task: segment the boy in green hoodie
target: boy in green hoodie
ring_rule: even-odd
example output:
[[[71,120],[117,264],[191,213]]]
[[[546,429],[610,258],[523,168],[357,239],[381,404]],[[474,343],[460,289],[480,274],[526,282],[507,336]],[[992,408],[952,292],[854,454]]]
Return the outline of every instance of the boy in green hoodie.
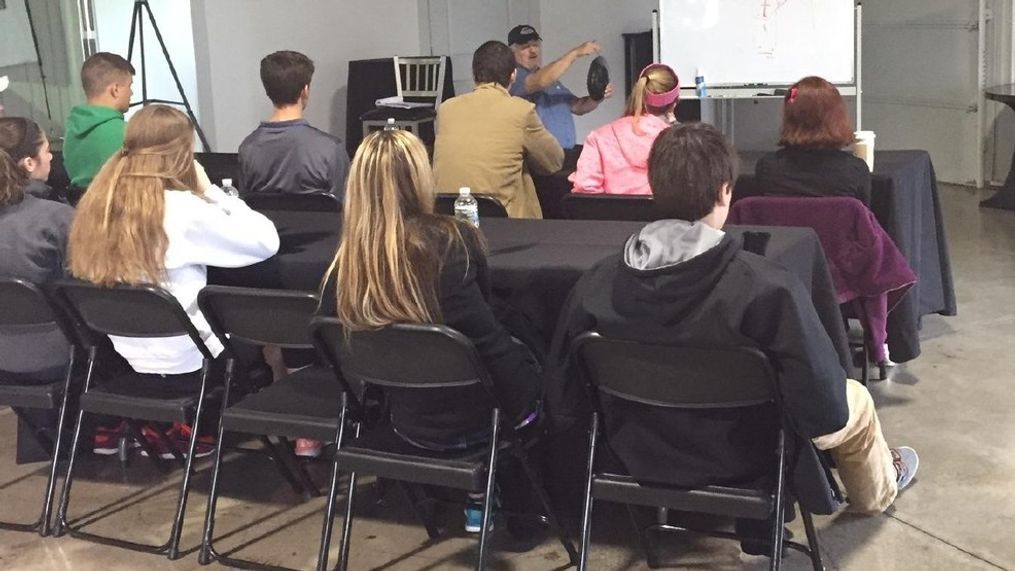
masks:
[[[110,156],[123,146],[125,126],[124,113],[129,109],[135,68],[121,56],[106,52],[98,52],[88,58],[81,68],[81,82],[87,98],[86,103],[73,107],[67,121],[63,150],[64,164],[73,186],[86,188]]]

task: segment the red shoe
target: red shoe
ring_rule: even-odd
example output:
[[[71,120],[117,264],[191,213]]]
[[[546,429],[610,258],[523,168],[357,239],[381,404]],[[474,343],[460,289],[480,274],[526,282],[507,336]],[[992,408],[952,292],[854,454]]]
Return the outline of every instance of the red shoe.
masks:
[[[117,453],[119,449],[120,442],[125,432],[124,424],[122,423],[115,428],[100,427],[96,428],[93,441],[93,453],[100,455],[113,455]]]
[[[299,457],[312,458],[316,458],[320,456],[322,449],[322,443],[320,440],[304,438],[297,438],[295,445],[295,455]]]
[[[170,460],[176,458],[173,454],[158,436],[156,429],[149,425],[145,425],[142,429],[142,433],[151,448],[155,451],[159,458],[166,460]],[[141,455],[148,458],[148,453],[142,448]],[[166,434],[171,438],[172,429]]]
[[[188,446],[192,431],[191,426],[181,423],[175,423],[167,435],[185,453]],[[208,435],[204,436],[198,436],[195,446],[194,458],[201,458],[206,457],[214,453],[216,448],[216,441],[213,436]]]

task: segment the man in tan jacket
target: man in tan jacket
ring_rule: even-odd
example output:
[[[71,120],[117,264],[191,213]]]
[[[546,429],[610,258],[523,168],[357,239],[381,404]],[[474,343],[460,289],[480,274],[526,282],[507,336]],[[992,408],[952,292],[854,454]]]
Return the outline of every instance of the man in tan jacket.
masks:
[[[468,186],[474,193],[492,195],[504,205],[511,218],[542,218],[542,213],[530,172],[549,174],[560,170],[563,160],[563,150],[557,141],[545,128],[536,113],[534,103],[510,95],[508,89],[516,75],[514,54],[508,46],[498,41],[488,41],[478,48],[473,57],[473,75],[476,86],[474,92],[448,100],[438,109],[434,165],[438,193],[457,193],[458,188]]]

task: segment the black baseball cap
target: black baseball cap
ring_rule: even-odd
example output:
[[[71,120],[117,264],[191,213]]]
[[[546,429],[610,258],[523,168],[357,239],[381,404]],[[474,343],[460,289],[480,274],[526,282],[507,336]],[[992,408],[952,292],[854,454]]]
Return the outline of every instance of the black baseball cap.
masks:
[[[510,30],[508,37],[508,45],[522,45],[534,40],[541,40],[542,39],[534,28],[529,25],[519,25]]]

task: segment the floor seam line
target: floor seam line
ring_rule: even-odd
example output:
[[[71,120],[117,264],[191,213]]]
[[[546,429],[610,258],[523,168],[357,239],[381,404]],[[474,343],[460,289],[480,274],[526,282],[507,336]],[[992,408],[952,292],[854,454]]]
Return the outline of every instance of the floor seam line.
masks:
[[[984,557],[968,550],[928,531],[912,523],[901,518],[895,514],[890,514],[889,517],[922,533],[971,557],[994,567],[1003,571],[1011,571],[1011,570]]]

